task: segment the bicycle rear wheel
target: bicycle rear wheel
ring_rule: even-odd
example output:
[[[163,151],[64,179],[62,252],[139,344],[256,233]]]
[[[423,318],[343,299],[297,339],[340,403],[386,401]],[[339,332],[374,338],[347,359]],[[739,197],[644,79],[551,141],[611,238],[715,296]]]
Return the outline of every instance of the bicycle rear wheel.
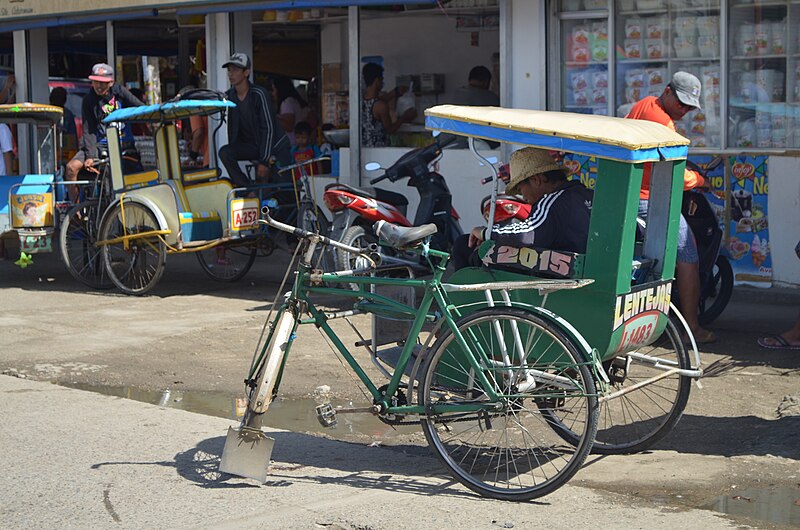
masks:
[[[82,201],[70,209],[63,220],[59,230],[59,243],[61,257],[69,273],[77,280],[90,287],[98,289],[109,289],[114,286],[107,274],[102,257],[102,249],[96,245],[98,233],[99,218],[102,213],[97,199]]]
[[[598,409],[594,379],[582,355],[569,338],[552,324],[529,312],[511,308],[492,308],[479,311],[462,319],[457,325],[471,351],[483,366],[483,373],[499,399],[495,403],[499,410],[469,411],[472,406],[493,403],[479,378],[468,362],[468,354],[459,344],[453,331],[449,329],[433,344],[420,387],[419,403],[428,411],[421,419],[422,428],[430,445],[459,482],[481,495],[502,500],[524,501],[546,495],[563,485],[576,473],[589,453],[597,426]],[[554,431],[547,417],[541,410],[544,402],[555,399],[560,407],[564,398],[570,398],[570,427],[581,436],[578,445],[567,444]]]
[[[198,251],[196,255],[203,271],[214,280],[226,282],[235,282],[244,277],[253,265],[259,247],[256,239],[234,241],[204,250]]]
[[[166,256],[166,245],[157,234],[127,239],[127,244],[122,240],[123,236],[130,236],[159,230],[160,226],[151,210],[142,204],[127,201],[118,204],[104,216],[100,231],[100,240],[105,241],[118,239],[120,241],[102,246],[104,263],[110,279],[125,294],[142,295],[148,292],[157,284],[164,272]]]
[[[600,454],[628,454],[644,451],[666,436],[678,422],[687,403],[692,379],[675,373],[601,404],[596,437],[592,452]],[[639,348],[635,353],[657,361],[662,365],[683,369],[690,369],[690,358],[676,327],[671,318],[661,338],[651,345]],[[620,368],[625,367],[624,375],[612,375],[611,393],[627,389],[645,380],[664,374],[664,370],[656,368],[650,364],[635,360],[628,361],[627,356],[621,356],[614,360],[619,363]],[[570,443],[577,443],[578,437],[567,424],[567,414],[557,408],[547,411],[557,431]]]

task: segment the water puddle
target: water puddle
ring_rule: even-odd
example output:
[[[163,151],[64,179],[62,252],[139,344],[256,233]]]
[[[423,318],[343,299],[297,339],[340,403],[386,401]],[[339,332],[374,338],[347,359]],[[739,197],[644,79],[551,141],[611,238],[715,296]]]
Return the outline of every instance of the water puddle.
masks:
[[[710,509],[727,514],[746,517],[756,520],[793,526],[800,526],[800,488],[781,487],[770,489],[747,489],[728,495],[718,497],[709,507]]]
[[[406,425],[393,428],[369,414],[337,414],[338,424],[333,427],[322,427],[316,417],[315,408],[319,401],[310,398],[289,400],[278,398],[271,405],[265,416],[264,424],[272,428],[288,430],[293,432],[322,433],[335,439],[351,441],[357,438],[369,437],[374,440],[388,439],[403,434],[421,433],[419,425]],[[149,391],[131,387],[94,385],[83,383],[60,383],[61,386],[139,401],[164,407],[177,409],[234,420],[240,419],[244,414],[246,402],[244,397],[221,392],[201,391],[187,391],[172,389],[161,391]],[[354,405],[347,402],[332,401],[333,407]],[[362,402],[355,406],[366,406]]]

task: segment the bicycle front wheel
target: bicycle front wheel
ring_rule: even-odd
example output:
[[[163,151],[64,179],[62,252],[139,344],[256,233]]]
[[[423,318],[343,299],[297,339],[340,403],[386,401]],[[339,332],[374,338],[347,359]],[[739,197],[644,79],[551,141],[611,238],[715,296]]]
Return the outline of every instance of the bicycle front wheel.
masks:
[[[79,203],[70,209],[63,220],[59,232],[59,243],[61,257],[68,271],[75,279],[92,288],[101,289],[112,289],[113,284],[107,274],[102,257],[102,249],[96,245],[98,233],[99,218],[102,214],[97,198]]]
[[[431,348],[420,389],[419,403],[427,410],[420,422],[428,442],[457,480],[470,489],[484,496],[503,500],[524,501],[547,495],[567,482],[578,470],[590,452],[597,425],[598,406],[594,380],[586,361],[570,339],[551,323],[527,311],[510,308],[492,308],[479,311],[463,319],[456,325],[470,351],[465,351],[452,330],[446,330]],[[542,407],[565,407],[568,399],[570,428],[581,437],[577,445],[567,444],[554,430]],[[489,388],[468,361],[471,354],[477,359]],[[474,410],[476,405],[494,404],[494,409]],[[497,399],[489,398],[492,393],[497,394]]]
[[[137,235],[158,231],[160,227],[153,212],[147,206],[132,202],[121,202],[105,215],[101,224],[100,241],[116,241],[102,246],[104,264],[111,280],[124,294],[142,295],[148,292],[157,284],[164,272],[166,256],[166,245],[158,235]]]

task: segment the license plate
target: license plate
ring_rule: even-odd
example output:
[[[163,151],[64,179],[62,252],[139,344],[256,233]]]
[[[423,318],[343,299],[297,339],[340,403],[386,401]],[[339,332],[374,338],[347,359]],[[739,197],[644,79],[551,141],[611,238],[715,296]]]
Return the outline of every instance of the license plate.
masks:
[[[254,228],[257,224],[259,217],[259,201],[255,199],[246,198],[248,199],[238,199],[231,201],[231,229],[235,231],[248,230]]]
[[[24,235],[20,237],[20,250],[28,254],[52,252],[52,238],[48,235]]]

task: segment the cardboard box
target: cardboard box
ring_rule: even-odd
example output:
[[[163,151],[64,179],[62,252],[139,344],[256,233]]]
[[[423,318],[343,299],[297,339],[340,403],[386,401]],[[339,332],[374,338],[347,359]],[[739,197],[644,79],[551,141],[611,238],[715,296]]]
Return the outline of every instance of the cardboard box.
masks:
[[[322,65],[322,88],[323,92],[335,92],[343,90],[342,79],[342,67],[341,63],[328,63]]]

